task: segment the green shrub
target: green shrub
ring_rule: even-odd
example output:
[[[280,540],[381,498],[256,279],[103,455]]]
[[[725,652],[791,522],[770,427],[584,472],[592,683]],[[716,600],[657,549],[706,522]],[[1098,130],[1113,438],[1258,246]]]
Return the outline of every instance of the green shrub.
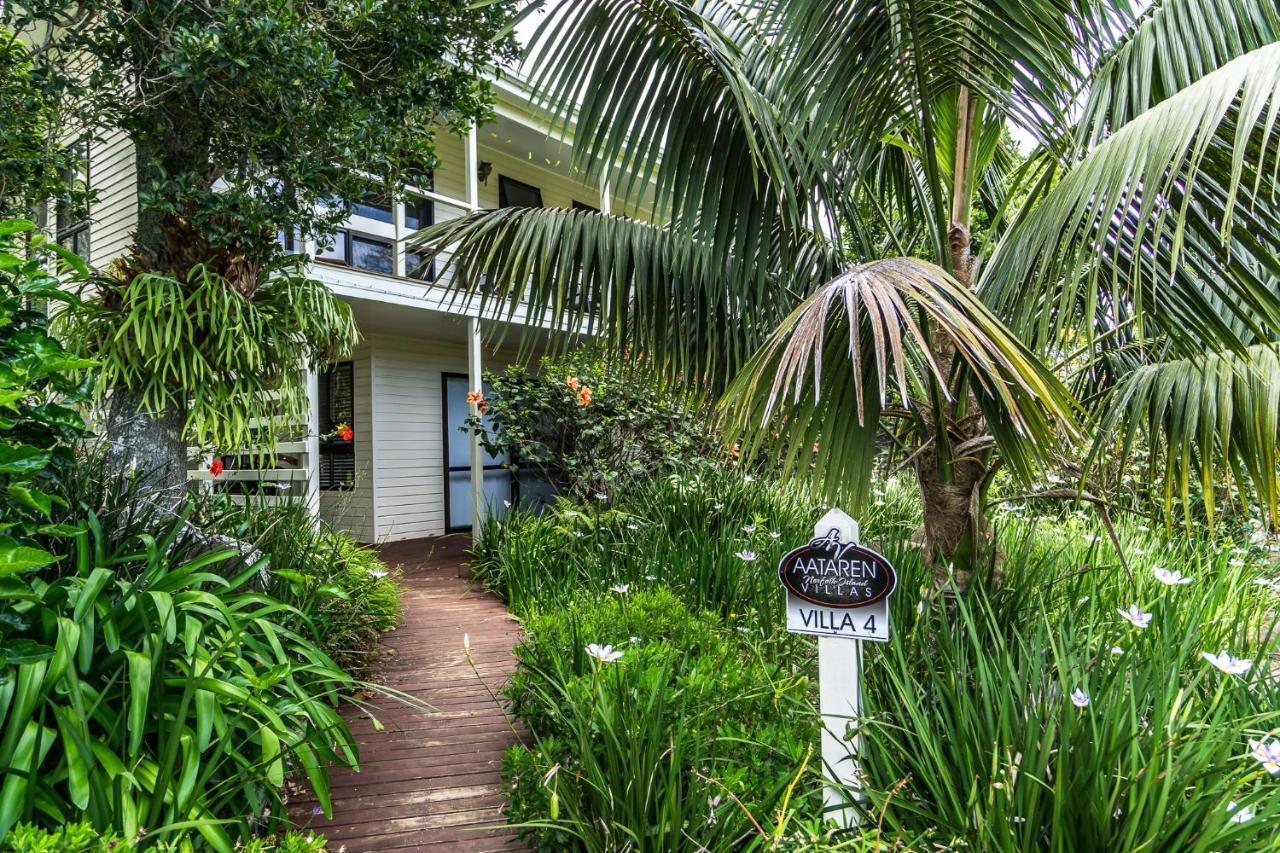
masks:
[[[61,289],[61,282],[48,270],[59,260],[74,264],[83,272],[82,261],[34,232],[34,224],[21,220],[0,221],[0,493],[0,577],[54,564],[58,529],[51,524],[53,514],[62,500],[58,494],[60,480],[76,466],[72,443],[86,434],[83,420],[74,406],[85,397],[86,389],[76,377],[76,372],[92,363],[70,356],[48,332],[49,321],[44,307],[51,300],[65,302],[69,312],[77,308],[76,298]],[[29,244],[19,248],[17,240],[26,236]]]
[[[382,562],[374,549],[360,545],[345,534],[317,519],[300,503],[275,505],[250,499],[242,506],[219,498],[207,511],[209,528],[246,543],[266,559],[269,593],[307,616],[293,627],[305,633],[342,667],[352,670],[367,669],[377,648],[380,635],[396,627],[400,618],[398,574]]]
[[[304,773],[322,804],[328,809],[327,765],[354,765],[357,747],[336,710],[339,693],[351,680],[308,639],[288,626],[306,616],[255,588],[261,565],[243,565],[236,551],[181,544],[187,520],[177,517],[165,528],[115,539],[90,515],[87,529],[76,536],[67,567],[58,577],[29,576],[0,585],[0,600],[10,618],[1,623],[9,659],[0,674],[0,764],[8,768],[0,790],[0,838],[20,819],[56,825],[84,816],[96,827],[134,837],[142,827],[163,840],[174,824],[197,830],[216,849],[231,850],[231,839],[265,815],[282,817],[284,777],[295,768]]]
[[[753,833],[748,813],[771,816],[804,758],[807,744],[817,735],[817,723],[804,700],[808,678],[772,663],[740,632],[724,628],[714,616],[692,612],[671,591],[655,589],[582,596],[566,609],[546,612],[529,619],[527,639],[517,648],[518,668],[507,689],[514,711],[534,737],[533,747],[509,750],[504,767],[513,786],[511,817],[541,849],[635,850],[736,849]],[[622,654],[617,661],[604,662],[589,654],[587,646],[610,646]]]
[[[1251,754],[1250,741],[1272,741],[1280,731],[1280,680],[1270,664],[1276,651],[1277,572],[1261,533],[1234,544],[1187,536],[1169,541],[1143,521],[1119,520],[1115,531],[1124,559],[1094,515],[1065,507],[1051,519],[1031,517],[1026,506],[1009,505],[995,514],[1004,581],[986,593],[938,594],[909,539],[920,517],[909,483],[879,484],[861,517],[864,536],[900,570],[889,643],[865,645],[864,821],[856,834],[838,834],[823,824],[817,757],[800,773],[804,748],[818,739],[804,715],[813,708],[814,641],[784,632],[782,596],[774,571],[781,552],[806,538],[821,509],[766,482],[718,472],[636,482],[602,502],[563,502],[543,517],[521,514],[487,528],[475,556],[481,575],[507,595],[530,629],[511,686],[512,707],[533,736],[532,747],[509,751],[505,765],[513,787],[513,814],[544,849],[712,850],[777,845],[780,850],[976,849],[998,851],[1274,850],[1280,810],[1275,778]],[[695,768],[744,797],[762,830],[725,813],[713,827],[698,812],[716,792],[675,767]],[[1225,675],[1203,658],[1224,649],[1255,663],[1245,675]],[[613,644],[624,657],[598,665],[584,652],[591,642]],[[772,794],[789,773],[798,781],[786,816]],[[1136,604],[1153,615],[1147,629],[1134,628],[1117,612]],[[1157,569],[1180,569],[1193,582],[1166,586]],[[758,553],[752,562],[735,556],[746,546]],[[1089,695],[1082,708],[1071,697],[1076,689]],[[686,833],[668,835],[678,819]],[[628,583],[625,596],[608,590]]]
[[[529,470],[567,495],[586,498],[597,492],[607,492],[631,479],[709,466],[718,458],[717,443],[702,414],[689,399],[657,383],[650,374],[581,349],[558,358],[544,358],[535,372],[514,364],[503,373],[485,375],[485,419],[469,418],[468,426],[479,431],[483,445],[494,455],[507,454],[513,471]]]
[[[144,835],[131,841],[112,833],[100,834],[87,822],[67,824],[52,830],[43,829],[32,824],[18,824],[8,836],[6,849],[12,853],[139,853],[144,849],[152,853],[189,853],[194,849],[189,838],[175,842],[157,841]],[[314,833],[289,832],[279,837],[271,836],[251,840],[237,848],[244,853],[323,853],[327,848],[324,837]]]

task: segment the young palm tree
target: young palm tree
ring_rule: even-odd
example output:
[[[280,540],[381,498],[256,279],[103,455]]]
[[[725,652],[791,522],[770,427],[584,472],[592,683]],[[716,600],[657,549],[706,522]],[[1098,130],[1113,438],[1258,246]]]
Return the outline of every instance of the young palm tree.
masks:
[[[1139,11],[1126,0],[585,0],[552,8],[535,37],[531,76],[551,107],[573,118],[573,164],[587,177],[614,176],[614,191],[633,216],[550,209],[487,210],[436,227],[422,237],[431,249],[453,248],[454,282],[501,314],[525,302],[690,382],[721,391],[730,439],[780,454],[786,474],[807,477],[832,492],[863,492],[881,433],[904,446],[921,487],[926,554],[942,575],[952,566],[963,583],[987,540],[985,496],[1000,465],[1026,480],[1055,445],[1093,436],[1093,455],[1145,435],[1171,500],[1201,486],[1210,509],[1216,471],[1230,471],[1277,513],[1276,447],[1280,434],[1279,212],[1274,197],[1280,103],[1280,14],[1271,0],[1164,0]],[[1009,128],[1037,143],[1029,158],[1018,157]]]

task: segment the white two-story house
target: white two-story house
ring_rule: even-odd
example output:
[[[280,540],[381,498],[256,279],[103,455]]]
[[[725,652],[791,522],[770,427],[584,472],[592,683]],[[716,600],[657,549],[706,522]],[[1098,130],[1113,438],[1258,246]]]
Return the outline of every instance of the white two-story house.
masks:
[[[480,386],[480,371],[503,368],[540,335],[482,320],[476,308],[448,290],[433,266],[424,268],[405,244],[416,229],[479,209],[513,206],[609,208],[611,200],[573,176],[566,145],[551,137],[551,117],[537,107],[522,81],[506,78],[495,82],[497,120],[460,138],[443,130],[437,138],[441,167],[402,198],[372,198],[352,206],[349,220],[328,249],[313,244],[288,246],[313,257],[309,272],[352,306],[363,338],[350,359],[308,376],[312,418],[297,440],[279,445],[277,468],[254,470],[235,467],[233,457],[216,480],[199,460],[193,460],[191,476],[216,488],[264,496],[306,500],[322,517],[364,542],[376,543],[469,530],[476,512],[495,512],[539,489],[536,483],[518,483],[461,428],[468,413],[467,392]],[[57,221],[58,238],[101,267],[126,251],[137,220],[136,171],[130,140],[118,133],[89,145],[87,182],[97,196],[84,221]],[[352,427],[352,439],[322,439],[344,422]]]

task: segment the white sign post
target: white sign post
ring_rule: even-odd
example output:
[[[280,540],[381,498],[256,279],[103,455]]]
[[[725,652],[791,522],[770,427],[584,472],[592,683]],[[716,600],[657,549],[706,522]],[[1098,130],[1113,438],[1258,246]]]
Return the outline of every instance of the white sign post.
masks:
[[[859,546],[859,526],[854,519],[840,509],[832,509],[814,526],[814,538],[808,545],[786,554],[778,571],[786,592],[787,624],[788,631],[818,635],[820,712],[822,719],[821,751],[825,774],[824,801],[825,810],[844,828],[856,826],[859,812],[848,797],[861,787],[857,759],[861,750],[860,722],[862,714],[861,680],[863,640],[886,642],[889,636],[888,600],[897,582],[892,568],[882,556]]]

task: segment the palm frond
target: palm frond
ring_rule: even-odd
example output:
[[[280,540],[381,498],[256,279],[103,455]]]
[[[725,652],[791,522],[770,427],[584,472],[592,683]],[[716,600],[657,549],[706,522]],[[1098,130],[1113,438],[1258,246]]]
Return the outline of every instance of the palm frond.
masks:
[[[1259,182],[1277,164],[1277,114],[1280,110],[1280,43],[1244,54],[1143,113],[1102,142],[1046,192],[1016,224],[988,266],[981,286],[989,305],[1042,345],[1056,342],[1062,331],[1097,304],[1097,289],[1104,284],[1140,309],[1171,308],[1193,317],[1203,282],[1192,283],[1180,273],[1189,244],[1205,259],[1223,255],[1232,240],[1255,244],[1257,258],[1280,249],[1280,229],[1250,227],[1271,217]],[[1280,300],[1273,294],[1246,290],[1238,279],[1208,284],[1230,289],[1229,297],[1257,313],[1249,321],[1280,328]],[[1218,344],[1239,346],[1239,341],[1218,338]]]
[[[834,272],[836,260],[829,247],[816,238],[791,238],[792,248],[785,253],[775,251],[781,237],[744,246],[744,253],[720,254],[678,230],[620,216],[560,209],[507,208],[480,212],[433,226],[415,238],[416,247],[433,257],[441,256],[442,272],[452,270],[455,291],[477,299],[485,316],[512,319],[521,314],[535,321],[549,321],[570,332],[595,337],[618,352],[626,351],[657,363],[670,377],[680,376],[716,391],[722,389],[772,329],[803,296],[789,284],[824,278]]]
[[[1248,499],[1249,486],[1274,526],[1280,519],[1280,481],[1276,480],[1280,441],[1280,356],[1274,343],[1253,345],[1244,352],[1212,352],[1201,356],[1144,364],[1123,375],[1099,403],[1100,429],[1089,456],[1092,465],[1103,455],[1117,451],[1127,457],[1141,438],[1150,453],[1150,483],[1164,483],[1164,498],[1167,511],[1178,501],[1190,515],[1192,494],[1201,496],[1208,519],[1213,520],[1217,487],[1235,477],[1242,501]]]
[[[856,501],[867,482],[876,447],[874,438],[881,413],[892,396],[907,406],[928,380],[946,387],[951,379],[934,359],[934,337],[953,350],[975,396],[999,409],[1002,428],[993,434],[1017,465],[1052,440],[1054,424],[1073,429],[1075,403],[1055,376],[1015,339],[976,297],[937,266],[916,259],[898,258],[857,265],[821,287],[790,314],[729,388],[720,407],[731,440],[741,441],[748,456],[767,446],[779,451],[786,476],[809,476],[826,492],[852,491]],[[916,412],[922,423],[931,415]]]
[[[1130,25],[1113,50],[1101,60],[1091,80],[1088,96],[1078,128],[1078,142],[1084,149],[1096,144],[1116,129],[1230,61],[1253,50],[1280,41],[1280,10],[1272,0],[1159,0]]]
[[[725,241],[724,251],[755,251],[751,244],[772,234],[772,220],[780,217],[798,227],[821,208],[802,187],[819,183],[798,178],[815,172],[795,125],[778,113],[777,100],[764,87],[772,49],[761,18],[727,3],[684,3],[671,0],[585,0],[553,7],[533,38],[531,79],[547,107],[574,121],[573,165],[588,181],[614,174],[614,190],[631,206],[669,223],[710,246]]]

